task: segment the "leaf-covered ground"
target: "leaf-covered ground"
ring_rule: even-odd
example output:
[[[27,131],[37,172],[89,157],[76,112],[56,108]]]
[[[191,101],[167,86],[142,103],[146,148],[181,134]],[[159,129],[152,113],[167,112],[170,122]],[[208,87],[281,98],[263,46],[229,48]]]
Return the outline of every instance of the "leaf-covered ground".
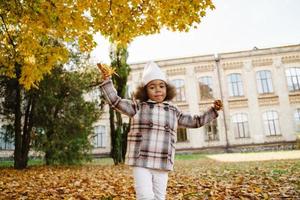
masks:
[[[300,199],[300,160],[270,161],[259,162],[225,163],[218,162],[205,158],[191,158],[187,159],[183,157],[176,160],[175,167],[175,171],[171,172],[169,176],[168,189],[168,200],[183,199],[271,199]],[[98,199],[103,200],[116,199],[135,199],[135,195],[133,185],[133,180],[130,168],[124,165],[116,166],[109,164],[89,164],[89,165],[69,167],[57,167],[35,166],[25,170],[20,171],[9,168],[0,168],[1,179],[0,180],[0,199],[78,199],[82,200],[89,199]]]

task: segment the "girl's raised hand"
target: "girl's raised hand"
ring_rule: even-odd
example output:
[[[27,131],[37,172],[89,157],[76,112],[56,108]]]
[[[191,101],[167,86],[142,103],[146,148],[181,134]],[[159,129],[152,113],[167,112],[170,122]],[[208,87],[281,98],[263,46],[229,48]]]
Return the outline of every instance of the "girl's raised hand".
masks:
[[[221,100],[215,100],[213,104],[214,109],[218,111],[222,109],[223,109],[223,104]]]
[[[118,76],[118,74],[116,72],[116,68],[112,68],[104,64],[98,63],[97,62],[97,66],[101,73],[102,73],[103,77],[104,80],[108,79],[110,76],[114,74]]]

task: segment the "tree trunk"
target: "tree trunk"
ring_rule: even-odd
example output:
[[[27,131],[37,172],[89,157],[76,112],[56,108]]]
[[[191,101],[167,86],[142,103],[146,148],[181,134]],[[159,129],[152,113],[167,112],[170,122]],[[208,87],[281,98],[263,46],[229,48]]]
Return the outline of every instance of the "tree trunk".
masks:
[[[128,129],[124,128],[125,126],[123,123],[122,117],[120,113],[115,111],[110,108],[110,121],[111,135],[112,149],[111,154],[115,164],[124,163],[125,159],[126,150],[127,142],[127,133]],[[127,79],[130,69],[126,62],[128,54],[126,48],[117,47],[112,54],[111,52],[112,63],[112,67],[116,67],[118,76],[111,77],[114,83],[119,97],[124,98],[125,96]]]
[[[51,145],[47,147],[45,151],[45,161],[46,165],[50,165],[53,164],[53,148],[54,148],[52,144],[50,143],[46,144],[43,145],[49,145],[49,144]],[[49,141],[53,141],[54,130],[53,129],[49,129],[51,130],[46,131],[46,140]],[[55,114],[54,115],[55,117]]]
[[[28,156],[30,148],[31,137],[31,133],[33,125],[33,116],[35,104],[35,97],[32,93],[28,92],[27,103],[25,110],[25,114],[23,128],[22,130],[22,103],[21,86],[18,81],[20,77],[20,66],[16,65],[16,76],[14,87],[15,85],[15,107],[14,111],[15,117],[14,125],[15,131],[15,139],[14,162],[14,167],[17,169],[23,169],[27,167],[28,161]]]
[[[116,138],[115,135],[116,135],[115,132],[114,117],[114,112],[112,108],[110,106],[109,111],[109,117],[110,125],[111,145],[111,156],[113,159],[115,163],[114,157],[115,145],[115,143]]]
[[[22,151],[22,134],[21,123],[22,118],[21,105],[22,100],[21,93],[21,87],[18,81],[18,80],[20,77],[20,67],[17,63],[16,65],[16,79],[14,80],[15,94],[15,104],[14,113],[15,117],[14,120],[15,140],[14,160],[14,167],[17,169],[22,169],[26,168],[27,164],[27,160],[23,158]]]
[[[123,148],[124,144],[123,141],[123,137],[122,137],[124,133],[123,130],[123,125],[121,115],[119,112],[116,112],[117,123],[116,140],[116,146],[117,150],[116,153],[115,157],[116,155],[116,161],[117,159],[118,163],[124,163],[123,156],[122,157],[123,153]]]
[[[28,160],[29,151],[30,149],[31,135],[33,124],[33,116],[35,104],[35,97],[32,92],[31,94],[30,92],[28,99],[27,107],[26,107],[24,124],[23,128],[22,147],[22,159],[25,167],[27,166]]]
[[[125,161],[125,159],[127,148],[127,139],[128,133],[130,129],[130,123],[131,119],[130,119],[128,124],[123,123],[123,127],[122,142],[123,146],[122,147],[122,160]]]
[[[111,143],[112,147],[111,151],[111,155],[113,159],[115,165],[124,162],[122,158],[122,129],[120,128],[118,119],[120,118],[120,113],[117,112],[110,108],[110,119],[111,137]],[[117,123],[115,126],[115,115],[117,118]]]
[[[51,161],[51,150],[46,150],[45,153],[45,164],[48,165],[52,164]]]
[[[126,150],[127,144],[127,133],[128,129],[126,125],[124,125],[122,121],[122,117],[120,113],[115,111],[114,110],[110,108],[110,117],[111,137],[111,144],[112,146],[111,155],[113,159],[115,165],[119,164],[120,163],[124,163],[125,159]],[[116,117],[116,124],[111,122],[115,122],[115,115]]]
[[[22,138],[21,131],[22,133],[21,126],[21,120],[22,116],[21,111],[21,96],[20,87],[18,83],[16,85],[16,97],[14,114],[15,114],[14,124],[15,134],[15,141],[14,160],[14,167],[17,169],[22,169],[26,167],[26,162],[25,164],[23,159],[22,161]]]

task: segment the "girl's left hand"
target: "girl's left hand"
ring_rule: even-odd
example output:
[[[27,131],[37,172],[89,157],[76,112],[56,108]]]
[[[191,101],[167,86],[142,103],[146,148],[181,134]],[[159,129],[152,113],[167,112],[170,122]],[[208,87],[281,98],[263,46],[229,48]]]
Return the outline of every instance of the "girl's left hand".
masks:
[[[223,104],[221,100],[215,100],[213,104],[214,109],[218,111],[222,109],[223,109]]]

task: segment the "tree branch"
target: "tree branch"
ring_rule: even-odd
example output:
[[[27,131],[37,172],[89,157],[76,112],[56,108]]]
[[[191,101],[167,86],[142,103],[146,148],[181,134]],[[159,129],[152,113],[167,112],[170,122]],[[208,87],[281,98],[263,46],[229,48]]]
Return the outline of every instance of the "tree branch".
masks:
[[[8,36],[9,40],[10,40],[11,44],[14,48],[15,50],[16,45],[14,43],[12,38],[9,33],[8,29],[3,16],[2,15],[1,13],[0,15],[1,19],[3,23],[3,27]]]

